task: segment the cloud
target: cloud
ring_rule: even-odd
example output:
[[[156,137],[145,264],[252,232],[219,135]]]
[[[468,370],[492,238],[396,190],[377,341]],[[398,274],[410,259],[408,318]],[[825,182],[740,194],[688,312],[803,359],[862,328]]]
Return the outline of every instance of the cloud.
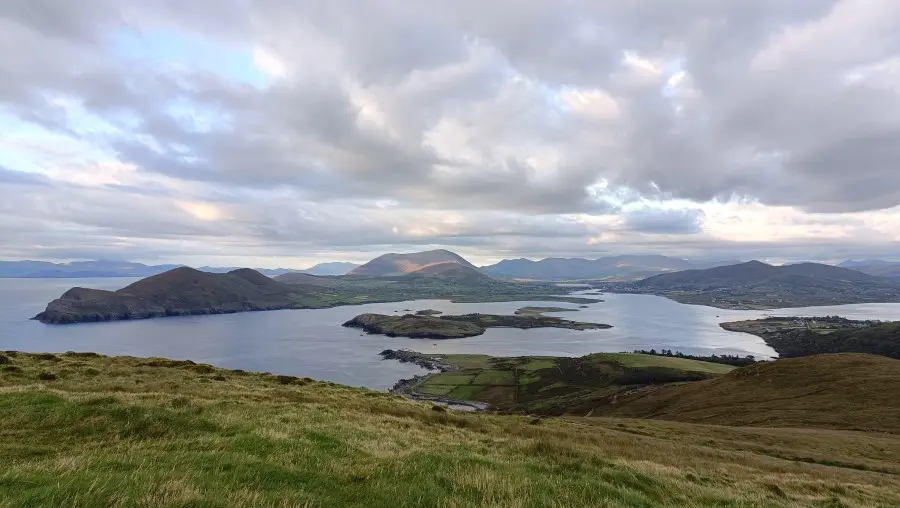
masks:
[[[3,146],[16,145],[15,171],[0,170],[3,219],[48,231],[10,231],[4,256],[64,255],[47,247],[54,242],[84,245],[78,253],[116,249],[137,255],[286,257],[438,245],[467,249],[476,256],[565,254],[592,255],[602,250],[671,250],[676,240],[685,252],[749,248],[730,227],[772,249],[821,242],[877,250],[896,219],[900,196],[900,116],[900,38],[900,4],[891,0],[729,1],[571,1],[563,9],[548,0],[473,2],[342,0],[327,2],[174,0],[58,2],[35,0],[0,4],[0,121]],[[16,190],[25,183],[39,183],[26,196]],[[759,208],[735,214],[747,202]]]
[[[624,227],[628,230],[645,233],[682,235],[699,233],[702,229],[705,213],[700,209],[682,209],[674,210],[647,208],[635,209],[624,214]]]

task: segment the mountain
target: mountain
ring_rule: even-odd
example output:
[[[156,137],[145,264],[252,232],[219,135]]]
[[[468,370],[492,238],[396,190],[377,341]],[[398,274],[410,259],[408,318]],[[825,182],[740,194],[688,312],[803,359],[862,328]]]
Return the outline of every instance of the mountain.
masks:
[[[424,277],[458,283],[477,283],[491,280],[491,278],[475,268],[455,262],[447,262],[427,265],[420,269],[409,273],[403,277],[408,278]]]
[[[42,322],[59,324],[89,321],[101,321],[183,315],[231,313],[244,311],[281,309],[294,306],[293,293],[302,292],[307,286],[290,286],[278,282],[252,269],[239,269],[223,274],[210,273],[186,267],[180,267],[136,282],[117,291],[109,291],[74,287],[48,305],[45,311],[35,317]]]
[[[706,268],[730,262],[700,262],[659,255],[620,255],[622,256],[605,257],[592,260],[579,258],[548,258],[537,261],[526,259],[503,260],[493,265],[482,267],[483,272],[493,276],[543,280],[572,280],[609,279],[613,278],[634,280],[656,274],[696,268]]]
[[[837,266],[855,270],[872,275],[885,277],[900,278],[900,262],[896,261],[889,261],[869,259],[856,261],[850,260],[841,263]]]
[[[344,275],[357,268],[362,265],[356,263],[344,262],[323,262],[301,271],[313,275],[319,275],[323,276],[332,275]]]
[[[900,400],[895,395],[900,392],[900,360],[865,354],[842,353],[782,359],[741,368],[714,379],[641,390],[617,398],[614,404],[596,411],[595,415],[637,418],[649,418],[718,425],[784,427],[815,427],[900,433]]]
[[[874,276],[845,268],[815,263],[803,263],[791,265],[775,266],[756,261],[701,270],[690,270],[653,276],[630,285],[631,292],[661,294],[683,303],[707,305],[722,308],[747,309],[760,309],[900,301],[900,280]]]
[[[454,263],[477,271],[477,268],[459,255],[443,249],[407,254],[390,253],[382,255],[351,271],[348,275],[355,276],[378,277],[399,276],[416,272],[429,266],[447,263]]]

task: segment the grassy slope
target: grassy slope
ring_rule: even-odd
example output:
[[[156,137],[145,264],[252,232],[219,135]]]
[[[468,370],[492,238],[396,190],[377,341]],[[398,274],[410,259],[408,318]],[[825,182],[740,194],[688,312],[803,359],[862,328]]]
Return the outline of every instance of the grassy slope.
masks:
[[[532,357],[494,357],[474,355],[442,355],[447,362],[457,366],[459,371],[432,375],[414,390],[420,394],[486,402],[502,410],[548,415],[574,414],[583,415],[589,413],[614,393],[632,386],[656,383],[699,380],[731,371],[735,367],[687,359],[628,353],[601,353],[578,358]]]
[[[629,396],[619,398],[615,406],[603,408],[601,414],[617,416],[667,419],[683,421],[730,425],[796,426],[867,430],[900,433],[900,401],[896,398],[900,390],[900,361],[875,355],[844,353],[785,359],[737,369],[726,375],[705,381],[668,386],[637,392]]]
[[[603,419],[539,420],[508,416],[446,413],[380,393],[290,378],[222,370],[190,363],[143,359],[19,354],[0,368],[0,452],[0,507],[214,506],[280,507],[285,506],[490,506],[555,507],[582,506],[644,507],[665,506],[894,506],[900,503],[900,440],[897,436],[821,430],[742,429],[653,421]]]
[[[716,374],[724,374],[732,371],[735,367],[728,365],[695,360],[686,358],[670,357],[629,353],[600,353],[599,357],[617,361],[625,366],[638,368],[645,367],[662,367],[694,372],[702,372]]]

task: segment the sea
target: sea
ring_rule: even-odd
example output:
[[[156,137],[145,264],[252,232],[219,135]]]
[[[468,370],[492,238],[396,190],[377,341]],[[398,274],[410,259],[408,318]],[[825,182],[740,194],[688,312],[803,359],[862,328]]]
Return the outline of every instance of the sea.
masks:
[[[505,356],[539,355],[554,356],[579,356],[596,352],[628,352],[640,349],[669,349],[689,354],[734,354],[770,358],[778,355],[758,337],[743,333],[725,331],[719,326],[720,322],[775,316],[801,315],[806,316],[837,315],[854,319],[900,320],[900,304],[866,304],[759,311],[726,310],[678,303],[656,295],[596,294],[578,287],[565,288],[576,295],[604,300],[580,308],[579,304],[533,301],[490,303],[453,303],[443,300],[415,300],[309,310],[288,310],[65,325],[47,325],[30,319],[72,286],[116,290],[137,280],[128,278],[99,278],[95,279],[0,279],[0,349],[36,352],[96,352],[104,354],[182,359],[229,368],[300,376],[381,390],[390,388],[397,380],[426,372],[417,366],[380,359],[381,350],[404,348],[434,354],[465,353]],[[444,341],[385,337],[361,333],[358,329],[345,328],[340,325],[357,314],[368,312],[389,314],[434,309],[449,314],[473,313],[510,314],[525,305],[565,307],[574,311],[550,315],[612,325],[611,329],[581,331],[551,328],[526,330],[494,328],[477,337]]]

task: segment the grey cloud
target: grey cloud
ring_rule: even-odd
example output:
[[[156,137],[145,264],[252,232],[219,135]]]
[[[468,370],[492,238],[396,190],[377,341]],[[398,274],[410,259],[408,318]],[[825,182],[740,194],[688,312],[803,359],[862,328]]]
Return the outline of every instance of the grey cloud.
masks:
[[[701,210],[691,209],[682,209],[678,210],[644,208],[625,212],[624,217],[624,227],[629,230],[643,233],[666,234],[683,235],[699,233],[701,231],[705,215]]]
[[[49,185],[49,180],[42,175],[13,170],[0,166],[0,184],[9,185]]]

